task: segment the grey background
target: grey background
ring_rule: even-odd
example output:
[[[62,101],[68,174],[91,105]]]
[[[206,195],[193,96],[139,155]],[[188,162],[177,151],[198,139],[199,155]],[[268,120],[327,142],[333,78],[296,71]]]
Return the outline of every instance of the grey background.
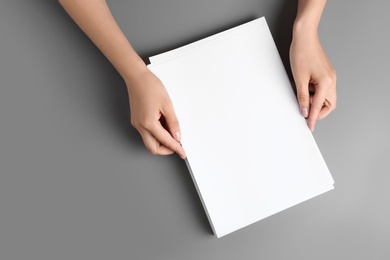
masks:
[[[105,58],[71,20],[56,1],[48,0],[0,1],[0,260],[18,259],[221,259],[388,259],[390,255],[389,154],[390,140],[389,98],[390,94],[388,79],[390,65],[389,2],[384,0],[362,1],[348,0],[328,2],[320,28],[322,43],[338,73],[338,108],[332,115],[317,125],[315,137],[336,182],[335,190],[303,203],[220,239],[214,237],[185,164],[176,156],[161,157],[149,155],[138,134],[130,125],[127,94],[124,82]],[[292,25],[296,9],[296,1],[282,0],[144,0],[140,1],[110,0],[109,4],[119,24],[136,49],[144,58],[261,16],[266,17],[286,65]]]

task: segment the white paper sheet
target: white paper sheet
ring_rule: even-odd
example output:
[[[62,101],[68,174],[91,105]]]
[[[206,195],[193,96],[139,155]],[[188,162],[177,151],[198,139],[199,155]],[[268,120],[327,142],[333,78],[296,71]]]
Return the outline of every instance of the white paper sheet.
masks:
[[[300,115],[298,105],[283,65],[264,18],[260,18],[248,23],[184,47],[151,58],[152,64],[148,66],[163,82],[171,98],[180,123],[182,134],[182,144],[187,154],[187,164],[216,237],[220,237],[332,189],[334,182],[304,118]]]

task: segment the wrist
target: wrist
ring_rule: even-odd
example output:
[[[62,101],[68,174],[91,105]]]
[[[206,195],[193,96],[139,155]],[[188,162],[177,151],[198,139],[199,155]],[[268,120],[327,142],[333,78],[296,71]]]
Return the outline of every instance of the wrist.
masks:
[[[302,38],[302,37],[306,38],[310,38],[317,37],[318,35],[318,23],[312,22],[312,20],[306,19],[296,19],[293,26],[293,37],[296,38]]]
[[[294,23],[293,30],[293,35],[296,36],[314,36],[314,37],[318,35],[318,28],[320,21],[326,2],[326,0],[298,0],[298,6],[297,15]]]
[[[137,59],[126,66],[126,69],[120,72],[120,74],[126,83],[128,87],[128,88],[132,85],[129,83],[131,83],[135,81],[143,75],[149,70],[146,65],[142,60],[141,58],[137,58]]]

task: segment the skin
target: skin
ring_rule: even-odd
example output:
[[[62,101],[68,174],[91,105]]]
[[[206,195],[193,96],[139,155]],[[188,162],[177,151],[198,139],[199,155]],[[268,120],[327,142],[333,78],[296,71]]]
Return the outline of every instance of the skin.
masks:
[[[105,0],[59,0],[61,5],[78,25],[110,61],[123,78],[127,86],[130,104],[131,118],[131,123],[139,132],[147,149],[153,154],[166,155],[176,153],[182,158],[186,158],[185,152],[180,143],[181,136],[179,123],[171,101],[161,81],[152,73],[134,50],[117,24],[108,7]],[[293,38],[290,50],[291,67],[297,88],[298,98],[302,114],[308,121],[309,128],[314,131],[316,121],[327,116],[336,107],[336,74],[321,45],[317,33],[320,20],[326,1],[322,0],[299,0],[297,16],[293,31]],[[314,94],[309,96],[309,88]]]
[[[293,29],[293,37],[290,49],[290,61],[293,74],[297,89],[297,95],[302,114],[307,120],[310,130],[314,131],[316,121],[324,118],[332,111],[336,108],[336,73],[328,59],[321,45],[318,35],[318,27],[322,13],[326,3],[326,0],[299,0],[297,15]],[[311,96],[309,92],[313,93]]]

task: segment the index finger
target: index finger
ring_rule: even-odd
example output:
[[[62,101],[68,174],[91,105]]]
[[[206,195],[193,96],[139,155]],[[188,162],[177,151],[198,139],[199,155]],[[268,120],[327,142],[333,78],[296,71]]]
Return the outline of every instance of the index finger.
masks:
[[[150,130],[150,133],[163,145],[171,150],[175,152],[183,159],[187,158],[186,157],[185,151],[178,141],[176,141],[166,129],[160,124],[158,124]]]
[[[309,129],[313,132],[315,127],[315,124],[318,119],[324,103],[325,101],[325,91],[321,89],[316,89],[316,91],[313,97],[312,102],[309,113],[308,122]]]

